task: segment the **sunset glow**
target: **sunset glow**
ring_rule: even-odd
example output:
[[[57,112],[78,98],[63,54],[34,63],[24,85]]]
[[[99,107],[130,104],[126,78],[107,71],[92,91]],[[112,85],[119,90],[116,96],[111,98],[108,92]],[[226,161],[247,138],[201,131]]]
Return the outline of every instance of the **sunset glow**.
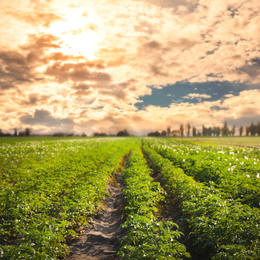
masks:
[[[68,55],[72,55],[76,56],[81,55],[88,59],[92,60],[95,58],[95,54],[99,48],[98,44],[103,40],[98,34],[97,29],[98,31],[97,25],[93,24],[93,20],[95,22],[97,18],[93,18],[95,17],[92,11],[91,18],[86,14],[74,13],[67,9],[67,13],[63,16],[63,20],[52,24],[45,32],[45,33],[53,35],[59,38],[61,42],[60,47],[63,54]]]
[[[12,133],[14,128],[21,130],[27,127],[31,128],[35,134],[46,134],[60,131],[91,135],[94,131],[112,133],[126,128],[133,134],[146,134],[150,131],[165,130],[169,124],[174,129],[179,129],[180,124],[190,124],[195,127],[223,125],[224,120],[231,126],[243,126],[260,121],[259,101],[260,97],[260,37],[260,2],[253,0],[246,1],[220,0],[205,1],[193,0],[176,1],[166,0],[129,0],[121,1],[113,0],[87,1],[51,0],[47,1],[35,0],[26,0],[22,2],[12,0],[0,2],[0,21],[2,25],[0,29],[0,130]]]

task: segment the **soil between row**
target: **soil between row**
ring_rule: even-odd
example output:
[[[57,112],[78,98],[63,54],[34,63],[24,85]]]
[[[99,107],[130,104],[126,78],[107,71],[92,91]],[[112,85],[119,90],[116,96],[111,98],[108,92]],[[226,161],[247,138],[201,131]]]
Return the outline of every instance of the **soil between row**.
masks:
[[[122,169],[121,167],[108,183],[107,190],[109,195],[101,202],[101,206],[94,218],[90,220],[88,225],[79,236],[79,239],[75,239],[71,241],[70,250],[70,256],[69,256],[63,260],[122,260],[117,254],[120,239],[126,235],[126,230],[121,229],[120,226],[124,221],[122,216],[125,204],[123,190],[125,187],[122,174]],[[178,224],[180,229],[179,230],[184,233],[184,236],[180,238],[180,242],[184,244],[191,255],[191,259],[196,260],[208,260],[210,259],[208,254],[201,255],[197,255],[191,242],[188,235],[189,231],[185,221],[183,221],[179,206],[177,202],[170,195],[166,195],[165,201],[159,205],[158,220],[172,221]],[[153,172],[151,176],[155,182],[159,182],[163,189],[164,187],[164,183],[159,173]],[[126,161],[126,156],[123,161],[124,166]]]
[[[79,237],[80,239],[73,240],[70,246],[71,255],[65,259],[68,260],[83,260],[87,259],[100,260],[113,259],[117,260],[122,259],[116,256],[118,249],[118,245],[120,238],[124,235],[122,230],[118,227],[123,223],[122,216],[124,206],[123,181],[121,173],[115,175],[108,185],[107,188],[109,195],[102,201],[101,206],[95,218],[90,221],[90,223]]]

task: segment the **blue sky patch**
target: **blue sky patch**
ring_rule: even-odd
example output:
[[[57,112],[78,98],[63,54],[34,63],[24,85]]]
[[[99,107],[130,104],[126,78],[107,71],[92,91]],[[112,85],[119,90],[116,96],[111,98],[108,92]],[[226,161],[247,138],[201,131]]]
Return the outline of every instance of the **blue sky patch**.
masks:
[[[249,90],[254,89],[260,89],[260,85],[247,84],[226,82],[221,82],[218,81],[214,82],[196,83],[182,82],[178,82],[174,84],[165,86],[161,89],[154,88],[153,86],[149,86],[152,90],[152,94],[140,97],[140,101],[134,105],[140,110],[150,105],[162,107],[169,107],[173,103],[181,103],[185,102],[190,103],[200,103],[204,101],[212,101],[223,100],[227,98],[231,95],[238,96],[241,91]]]

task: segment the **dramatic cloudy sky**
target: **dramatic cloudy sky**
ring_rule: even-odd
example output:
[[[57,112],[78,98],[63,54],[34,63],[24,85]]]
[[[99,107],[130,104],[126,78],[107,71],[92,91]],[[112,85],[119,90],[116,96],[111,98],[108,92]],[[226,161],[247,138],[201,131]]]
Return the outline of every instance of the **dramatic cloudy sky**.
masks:
[[[232,126],[246,125],[260,120],[260,0],[76,0],[72,1],[68,0],[0,0],[0,129],[13,132],[13,128],[22,129],[26,127],[32,128],[34,133],[51,133],[59,131],[91,134],[95,131],[103,131],[113,133],[125,128],[136,134],[156,130],[162,130],[169,126],[173,129],[179,128],[180,123],[187,124],[200,128],[202,124],[207,126],[222,125],[225,120]]]

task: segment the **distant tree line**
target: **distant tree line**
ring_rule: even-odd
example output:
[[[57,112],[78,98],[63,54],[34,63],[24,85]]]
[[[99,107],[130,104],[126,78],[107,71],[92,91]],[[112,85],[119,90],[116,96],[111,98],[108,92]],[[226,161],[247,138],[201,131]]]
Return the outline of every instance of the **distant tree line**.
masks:
[[[95,132],[94,131],[93,136],[98,137],[114,136],[130,136],[130,134],[127,129],[123,129],[125,130],[121,130],[115,135],[111,134],[113,135],[109,135],[103,132]]]
[[[222,127],[219,126],[207,127],[204,125],[202,125],[202,129],[200,130],[195,127],[191,127],[190,123],[187,123],[187,125],[181,124],[178,130],[171,130],[171,126],[168,126],[166,130],[161,131],[157,131],[148,133],[148,136],[184,136],[186,131],[186,136],[198,136],[234,136],[236,132],[236,127],[234,124],[231,129],[228,126],[227,122],[225,121]],[[241,126],[238,130],[240,136],[242,136],[245,131],[245,136],[256,136],[256,135],[260,136],[260,122],[256,123],[255,125],[252,121],[251,125],[245,127]]]
[[[1,129],[0,130],[0,136],[30,136],[32,134],[32,130],[29,128],[25,128],[25,130],[24,131],[20,131],[18,132],[17,128],[14,128],[14,132],[13,134],[6,132],[8,133],[3,133]]]
[[[180,124],[179,129],[172,130],[169,125],[166,130],[150,132],[147,136],[153,136],[157,137],[162,136],[164,137],[169,136],[184,136],[186,132],[186,136],[234,136],[236,132],[236,127],[234,124],[231,129],[228,126],[226,120],[221,128],[220,126],[207,127],[204,125],[202,125],[202,129],[198,129],[195,127],[190,125],[190,123],[185,124]],[[241,126],[238,129],[239,134],[240,136],[244,135],[249,136],[256,136],[256,135],[260,136],[260,121],[256,124],[252,122],[250,125],[245,127]],[[14,128],[14,134],[8,133],[4,133],[0,128],[0,136],[32,136],[32,128],[26,128],[19,132],[17,128]],[[125,129],[120,131],[113,135],[109,135],[104,132],[93,132],[93,136],[97,137],[118,136],[131,136],[127,129]],[[74,136],[74,133],[56,132],[51,136],[62,137],[68,136],[69,137]],[[85,137],[88,136],[84,133],[80,136]]]

